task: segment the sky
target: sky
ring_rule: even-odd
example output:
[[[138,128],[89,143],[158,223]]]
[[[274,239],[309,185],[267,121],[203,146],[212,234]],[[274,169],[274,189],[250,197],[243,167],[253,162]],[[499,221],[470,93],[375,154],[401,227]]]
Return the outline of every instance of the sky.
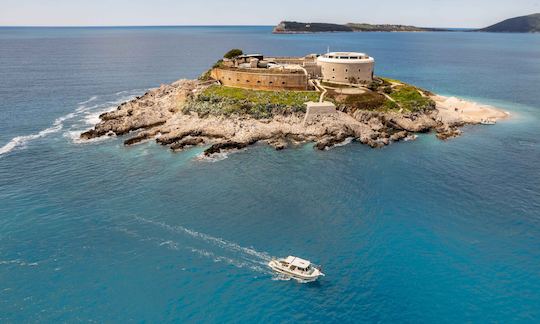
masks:
[[[185,25],[274,25],[283,20],[292,20],[306,22],[324,22],[343,23],[352,22],[406,24],[427,27],[460,27],[467,28],[484,27],[508,18],[540,12],[540,0],[386,0],[382,1],[340,0],[284,0],[262,1],[236,0],[71,0],[0,0],[0,26],[128,26]]]

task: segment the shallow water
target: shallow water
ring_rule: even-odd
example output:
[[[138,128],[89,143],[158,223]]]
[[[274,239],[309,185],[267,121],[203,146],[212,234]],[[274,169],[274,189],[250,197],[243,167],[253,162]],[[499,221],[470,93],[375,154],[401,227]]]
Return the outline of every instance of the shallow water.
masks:
[[[381,322],[506,322],[537,321],[540,316],[540,103],[540,35],[465,33],[407,33],[272,35],[268,27],[84,28],[62,29],[0,28],[0,285],[0,320],[4,322],[51,321],[163,321],[244,322],[248,321]],[[428,133],[413,141],[374,150],[355,143],[319,153],[310,144],[278,153],[261,144],[211,163],[197,159],[202,147],[177,154],[150,142],[126,148],[119,137],[82,144],[74,139],[105,110],[158,84],[196,76],[232,46],[275,55],[300,55],[327,49],[366,51],[377,59],[377,73],[411,82],[436,92],[500,106],[512,113],[513,119],[494,126],[467,126],[462,137],[442,143]],[[308,284],[279,280],[265,266],[269,258],[296,254],[323,265],[326,276],[320,282]]]

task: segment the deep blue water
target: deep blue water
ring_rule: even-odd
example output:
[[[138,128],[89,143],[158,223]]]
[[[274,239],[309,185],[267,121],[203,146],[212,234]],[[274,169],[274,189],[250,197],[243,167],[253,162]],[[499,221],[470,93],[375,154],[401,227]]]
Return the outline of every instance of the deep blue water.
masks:
[[[171,27],[159,28],[0,28],[0,322],[124,322],[128,321],[227,322],[536,322],[540,319],[540,35],[465,33],[360,33],[301,35],[271,35],[269,27]],[[124,148],[121,138],[83,144],[73,140],[79,132],[89,127],[96,114],[161,83],[195,77],[231,47],[275,55],[299,55],[327,49],[365,51],[377,59],[377,73],[407,81],[442,94],[458,96],[500,106],[514,115],[511,120],[488,127],[466,127],[462,137],[443,143],[427,133],[417,140],[374,150],[355,143],[320,153],[308,145],[280,152],[259,145],[215,163],[198,161],[199,148],[176,154],[153,143]],[[276,280],[264,265],[269,256],[300,255],[323,265],[327,276],[312,285]]]

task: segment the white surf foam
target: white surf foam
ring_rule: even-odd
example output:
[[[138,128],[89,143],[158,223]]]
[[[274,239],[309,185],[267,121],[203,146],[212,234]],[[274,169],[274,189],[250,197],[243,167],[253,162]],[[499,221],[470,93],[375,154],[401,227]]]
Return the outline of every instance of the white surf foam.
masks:
[[[354,137],[348,137],[343,141],[339,143],[333,145],[332,147],[340,147],[345,146],[351,143],[354,139]],[[324,149],[329,151],[330,147],[328,147]]]
[[[84,105],[94,101],[98,99],[98,96],[92,96],[92,97],[85,101],[80,102],[79,105]]]
[[[101,142],[116,137],[115,135],[109,136],[105,136],[89,140],[84,140],[80,138],[81,134],[93,128],[97,124],[101,122],[100,115],[116,110],[121,103],[132,100],[141,90],[130,90],[126,91],[122,91],[115,94],[117,96],[123,96],[117,99],[112,100],[86,108],[84,107],[77,111],[78,115],[82,115],[78,122],[72,126],[69,130],[64,133],[64,137],[71,139],[72,143],[77,144],[81,144]]]
[[[212,154],[208,156],[205,155],[204,152],[200,154],[196,157],[197,160],[203,162],[208,162],[213,163],[218,162],[224,160],[228,158],[230,154],[238,153],[240,152],[247,151],[247,147],[243,149],[237,149],[227,150],[223,152],[217,153]]]
[[[93,96],[87,100],[79,103],[75,111],[69,113],[56,119],[51,126],[33,134],[14,137],[6,144],[0,148],[0,156],[4,155],[17,149],[25,149],[28,143],[33,141],[61,131],[64,127],[64,122],[75,118],[81,115],[84,115],[83,120],[86,129],[80,130],[78,135],[75,134],[73,129],[64,134],[64,136],[72,139],[76,137],[79,141],[80,134],[88,129],[88,125],[96,125],[99,121],[99,115],[105,112],[113,110],[120,103],[128,100],[134,96],[134,92],[140,90],[130,90],[128,91],[121,92],[122,97],[117,100],[109,101],[103,104],[99,104],[87,107],[87,104],[95,101],[100,97],[96,96]],[[96,109],[100,109],[97,111],[93,111]]]
[[[18,148],[20,149],[25,148],[27,144],[31,141],[44,137],[50,134],[58,132],[62,130],[64,121],[74,118],[76,114],[72,112],[58,118],[53,122],[52,126],[42,130],[37,133],[28,135],[14,137],[12,140],[0,148],[0,156],[8,153]]]
[[[27,262],[20,259],[15,259],[13,260],[0,260],[0,265],[10,265],[27,266],[31,267],[36,266],[38,266],[38,262]]]

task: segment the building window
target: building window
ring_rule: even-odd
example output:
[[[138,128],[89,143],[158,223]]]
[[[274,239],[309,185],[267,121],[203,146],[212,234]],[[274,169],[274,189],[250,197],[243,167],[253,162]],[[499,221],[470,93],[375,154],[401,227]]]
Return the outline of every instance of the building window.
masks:
[[[285,85],[286,83],[287,82],[282,82],[282,85]]]
[[[259,84],[262,82],[259,80],[256,82]]]
[[[335,71],[334,67],[332,70],[333,71]]]
[[[269,84],[273,84],[272,80],[271,82],[270,80]]]
[[[348,72],[348,69],[345,69],[345,72]]]
[[[246,83],[249,83],[250,81],[251,80],[246,80]]]

